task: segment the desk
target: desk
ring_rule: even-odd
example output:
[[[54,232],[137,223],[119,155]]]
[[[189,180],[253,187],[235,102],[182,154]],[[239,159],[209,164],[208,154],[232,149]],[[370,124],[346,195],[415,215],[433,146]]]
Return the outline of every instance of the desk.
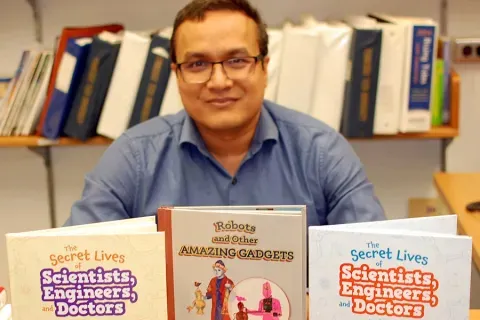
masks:
[[[439,194],[450,214],[456,214],[458,217],[458,233],[472,237],[473,246],[472,251],[472,270],[471,293],[470,307],[475,310],[480,308],[480,249],[480,213],[469,213],[465,208],[468,203],[480,200],[480,173],[439,173],[434,175],[434,181]],[[471,318],[480,320],[480,310]]]
[[[473,245],[473,249],[472,256],[476,266],[480,269],[480,213],[475,214],[467,212],[465,207],[469,202],[476,201],[480,201],[480,173],[469,174],[465,173],[452,174],[446,173],[439,173],[434,175],[434,181],[438,191],[451,213],[458,215],[458,230],[459,234],[467,235],[472,237]]]
[[[480,320],[480,310],[470,310],[470,320]]]

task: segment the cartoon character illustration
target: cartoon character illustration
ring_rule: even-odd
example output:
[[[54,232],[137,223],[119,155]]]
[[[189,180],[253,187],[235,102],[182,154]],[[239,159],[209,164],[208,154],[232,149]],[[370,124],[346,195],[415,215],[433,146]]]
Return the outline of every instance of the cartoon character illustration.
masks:
[[[231,320],[228,311],[228,301],[229,295],[234,285],[233,281],[228,278],[225,274],[227,270],[222,260],[218,260],[212,267],[215,275],[210,281],[206,292],[205,299],[211,299],[212,301],[211,320]]]
[[[247,310],[248,315],[262,316],[262,320],[274,320],[279,319],[282,315],[282,310],[280,301],[277,299],[272,297],[272,292],[270,283],[268,281],[263,284],[263,294],[264,298],[259,301],[258,310]]]
[[[6,305],[7,303],[7,294],[5,288],[0,286],[0,309]]]
[[[195,299],[193,301],[191,306],[187,306],[187,309],[189,313],[190,313],[193,308],[196,308],[197,310],[196,314],[199,315],[203,315],[204,313],[204,309],[206,305],[206,303],[204,299],[203,294],[200,288],[198,287],[202,284],[199,282],[195,282],[194,284],[196,288],[195,293],[194,291]]]
[[[234,320],[248,320],[248,315],[247,311],[242,302],[238,302],[237,306],[238,308],[238,312],[234,314]]]

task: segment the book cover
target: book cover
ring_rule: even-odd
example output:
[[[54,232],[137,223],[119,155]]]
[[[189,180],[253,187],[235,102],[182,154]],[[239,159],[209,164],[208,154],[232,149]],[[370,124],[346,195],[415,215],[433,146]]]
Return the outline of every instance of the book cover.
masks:
[[[62,56],[57,75],[55,85],[52,90],[50,103],[45,116],[42,134],[45,137],[53,140],[58,138],[62,132],[64,126],[69,114],[77,91],[84,73],[87,59],[91,47],[92,37],[86,38],[72,38],[68,40],[66,50]]]
[[[340,128],[340,132],[346,137],[350,138],[357,137],[367,138],[373,136],[379,72],[380,59],[382,44],[382,30],[365,26],[350,24],[353,30],[352,40],[349,55],[349,59],[345,85],[342,115]]]
[[[7,295],[6,291],[4,287],[0,286],[0,309],[2,309],[7,303]]]
[[[341,21],[330,20],[328,21],[319,21],[310,16],[305,18],[303,23],[307,27],[317,30],[318,36],[315,68],[316,70],[312,103],[309,113],[311,116],[322,121],[337,131],[340,130],[343,109],[343,105],[345,86],[345,76],[349,61],[349,54],[352,41],[353,29]]]
[[[399,16],[380,13],[369,13],[368,16],[381,22],[394,24],[403,28],[405,35],[405,44],[403,67],[403,77],[401,85],[402,91],[401,100],[402,106],[400,111],[399,132],[424,132],[431,129],[431,113],[434,90],[433,91],[434,72],[436,65],[436,59],[438,32],[438,23],[430,18]]]
[[[244,209],[230,210],[167,208],[160,208],[158,212],[158,229],[165,232],[166,242],[168,309],[168,320],[179,319],[183,320],[198,319],[200,315],[207,319],[244,319],[240,317],[266,319],[306,319],[306,302],[305,221],[302,211],[248,210]]]
[[[110,85],[112,79],[112,75],[116,67],[117,58],[122,44],[123,34],[118,34],[105,31],[93,37],[93,39],[86,63],[85,70],[73,101],[71,109],[63,130],[65,135],[76,139],[85,140],[97,134],[97,128],[99,120]]]
[[[402,220],[400,228],[395,228],[394,224],[375,227],[372,223],[367,228],[337,227],[333,228],[311,227],[309,231],[309,258],[310,280],[309,287],[311,319],[468,319],[469,313],[472,242],[470,237],[446,233],[434,233],[421,230],[423,226],[416,226],[413,218],[411,231]],[[430,221],[435,224],[433,216]]]
[[[134,220],[123,223],[101,224],[94,226],[60,228],[55,231],[6,234],[12,311],[12,317],[17,320],[40,320],[70,318],[85,319],[166,319],[166,295],[165,248],[164,233],[155,231],[155,221],[137,226],[128,223]]]
[[[155,33],[152,37],[145,64],[134,103],[132,113],[128,124],[128,128],[152,118],[158,116],[167,86],[171,71],[171,60],[169,56],[170,39]]]

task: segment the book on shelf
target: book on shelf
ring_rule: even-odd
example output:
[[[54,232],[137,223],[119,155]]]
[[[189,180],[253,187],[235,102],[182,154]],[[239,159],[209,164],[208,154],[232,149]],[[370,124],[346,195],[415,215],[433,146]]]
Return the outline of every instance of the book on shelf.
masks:
[[[266,28],[271,38],[268,84],[265,94],[266,99],[307,114],[325,123],[350,139],[369,138],[375,135],[396,136],[402,133],[428,133],[444,126],[456,128],[454,124],[458,122],[458,96],[452,93],[458,91],[451,65],[449,37],[438,37],[437,22],[429,18],[402,17],[386,13],[372,13],[363,15],[341,17],[337,20],[316,20],[308,15],[298,25],[290,22]],[[177,74],[170,72],[169,48],[172,27],[141,34],[116,23],[106,25],[69,27],[63,28],[56,48],[41,49],[48,58],[39,59],[39,50],[26,49],[16,72],[12,77],[10,89],[0,103],[0,126],[2,136],[22,136],[36,134],[53,139],[68,137],[85,141],[98,135],[115,140],[128,128],[156,117],[177,113],[183,109],[177,83]],[[79,39],[90,39],[91,44],[77,48]],[[438,130],[438,136],[448,134]],[[107,46],[108,52],[101,51]]]
[[[457,215],[449,215],[344,225],[309,227],[309,281],[310,319],[453,319],[469,320],[470,286],[472,251],[472,237],[457,235]]]

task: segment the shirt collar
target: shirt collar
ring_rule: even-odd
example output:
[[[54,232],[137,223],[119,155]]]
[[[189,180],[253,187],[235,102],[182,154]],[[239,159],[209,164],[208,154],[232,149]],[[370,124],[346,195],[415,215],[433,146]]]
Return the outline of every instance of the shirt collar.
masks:
[[[256,149],[265,142],[270,140],[275,142],[278,141],[279,136],[279,132],[276,124],[268,110],[263,105],[261,112],[260,117],[252,144],[252,148]],[[203,140],[200,135],[192,118],[186,114],[180,135],[179,144],[180,146],[187,143],[193,144],[202,151],[207,152],[207,150]]]

